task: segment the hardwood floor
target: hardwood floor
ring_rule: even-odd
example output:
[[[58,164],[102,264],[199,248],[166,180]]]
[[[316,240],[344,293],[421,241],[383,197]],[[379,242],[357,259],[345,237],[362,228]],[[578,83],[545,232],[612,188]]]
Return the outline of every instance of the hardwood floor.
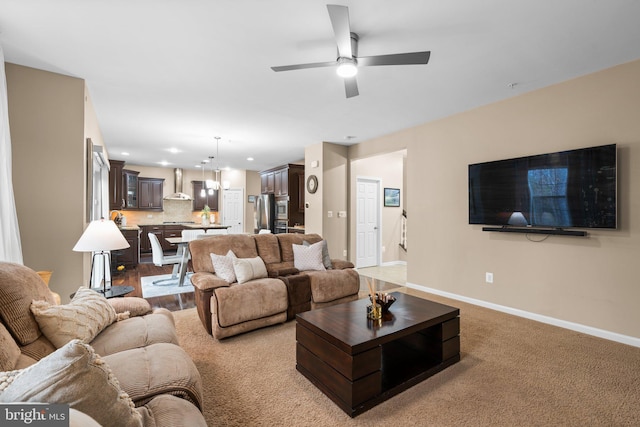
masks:
[[[168,266],[158,267],[151,263],[150,255],[143,255],[137,267],[132,269],[128,268],[124,272],[115,274],[112,278],[113,285],[117,285],[130,286],[134,287],[134,291],[126,296],[142,297],[141,277],[165,274],[170,274],[172,270],[172,266]],[[163,307],[173,311],[195,307],[194,294],[191,292],[178,295],[173,295],[149,298],[146,298],[153,308]]]

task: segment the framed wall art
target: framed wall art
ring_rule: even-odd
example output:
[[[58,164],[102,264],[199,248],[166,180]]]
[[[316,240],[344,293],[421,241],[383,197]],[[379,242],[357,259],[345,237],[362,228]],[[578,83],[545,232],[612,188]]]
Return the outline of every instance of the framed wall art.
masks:
[[[400,207],[400,189],[394,188],[384,188],[384,207]]]

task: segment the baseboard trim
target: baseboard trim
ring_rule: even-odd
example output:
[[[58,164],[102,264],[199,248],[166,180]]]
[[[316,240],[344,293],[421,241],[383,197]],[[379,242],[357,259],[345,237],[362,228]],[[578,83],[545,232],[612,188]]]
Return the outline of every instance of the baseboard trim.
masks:
[[[407,265],[407,261],[397,260],[396,261],[392,261],[381,263],[381,267],[397,265]]]
[[[550,317],[485,301],[472,298],[436,289],[407,282],[406,286],[410,288],[430,293],[498,311],[563,328],[605,339],[640,348],[640,338],[629,336],[576,323]]]

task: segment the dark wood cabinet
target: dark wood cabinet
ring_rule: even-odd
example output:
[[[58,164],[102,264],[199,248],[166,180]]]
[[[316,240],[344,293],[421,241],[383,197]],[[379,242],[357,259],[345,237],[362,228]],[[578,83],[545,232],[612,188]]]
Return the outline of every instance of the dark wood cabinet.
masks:
[[[147,210],[163,210],[163,189],[164,179],[156,178],[138,177],[138,209]]]
[[[273,194],[275,191],[275,177],[274,172],[269,172],[261,174],[261,194]]]
[[[123,265],[128,268],[135,268],[139,262],[140,242],[139,235],[140,231],[134,229],[128,230],[121,230],[121,232],[131,247],[112,252],[113,263],[119,265]]]
[[[138,209],[138,178],[139,172],[123,169],[122,172],[122,194],[124,202],[122,209]]]
[[[304,165],[292,164],[282,166],[261,172],[261,190],[262,194],[274,194],[276,198],[280,197],[288,200],[288,221],[289,225],[298,224],[304,224],[304,196],[305,192],[304,175]]]
[[[114,160],[110,160],[109,179],[109,210],[118,210],[123,209],[124,205],[123,190],[122,182],[123,177],[124,161]]]
[[[201,197],[201,190],[204,188],[205,184],[203,181],[192,181],[193,195],[193,211],[199,211],[203,210],[205,205],[209,206],[210,210],[217,212],[219,208],[218,206],[219,196],[219,190],[214,190],[212,195],[205,189],[206,195],[203,197]]]
[[[160,225],[145,225],[141,226],[140,247],[140,253],[151,253],[151,244],[149,239],[148,234],[151,233],[155,234],[161,244],[164,239],[163,234],[163,230],[164,226]]]

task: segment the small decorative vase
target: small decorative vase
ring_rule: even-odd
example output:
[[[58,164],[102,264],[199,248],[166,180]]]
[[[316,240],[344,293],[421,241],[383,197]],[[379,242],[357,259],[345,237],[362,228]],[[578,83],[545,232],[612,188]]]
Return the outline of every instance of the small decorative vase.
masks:
[[[367,316],[368,318],[373,320],[377,320],[382,318],[382,307],[378,304],[374,305],[376,306],[371,305],[367,306]]]
[[[203,215],[202,218],[202,225],[205,226],[209,225],[209,217],[207,215]]]

